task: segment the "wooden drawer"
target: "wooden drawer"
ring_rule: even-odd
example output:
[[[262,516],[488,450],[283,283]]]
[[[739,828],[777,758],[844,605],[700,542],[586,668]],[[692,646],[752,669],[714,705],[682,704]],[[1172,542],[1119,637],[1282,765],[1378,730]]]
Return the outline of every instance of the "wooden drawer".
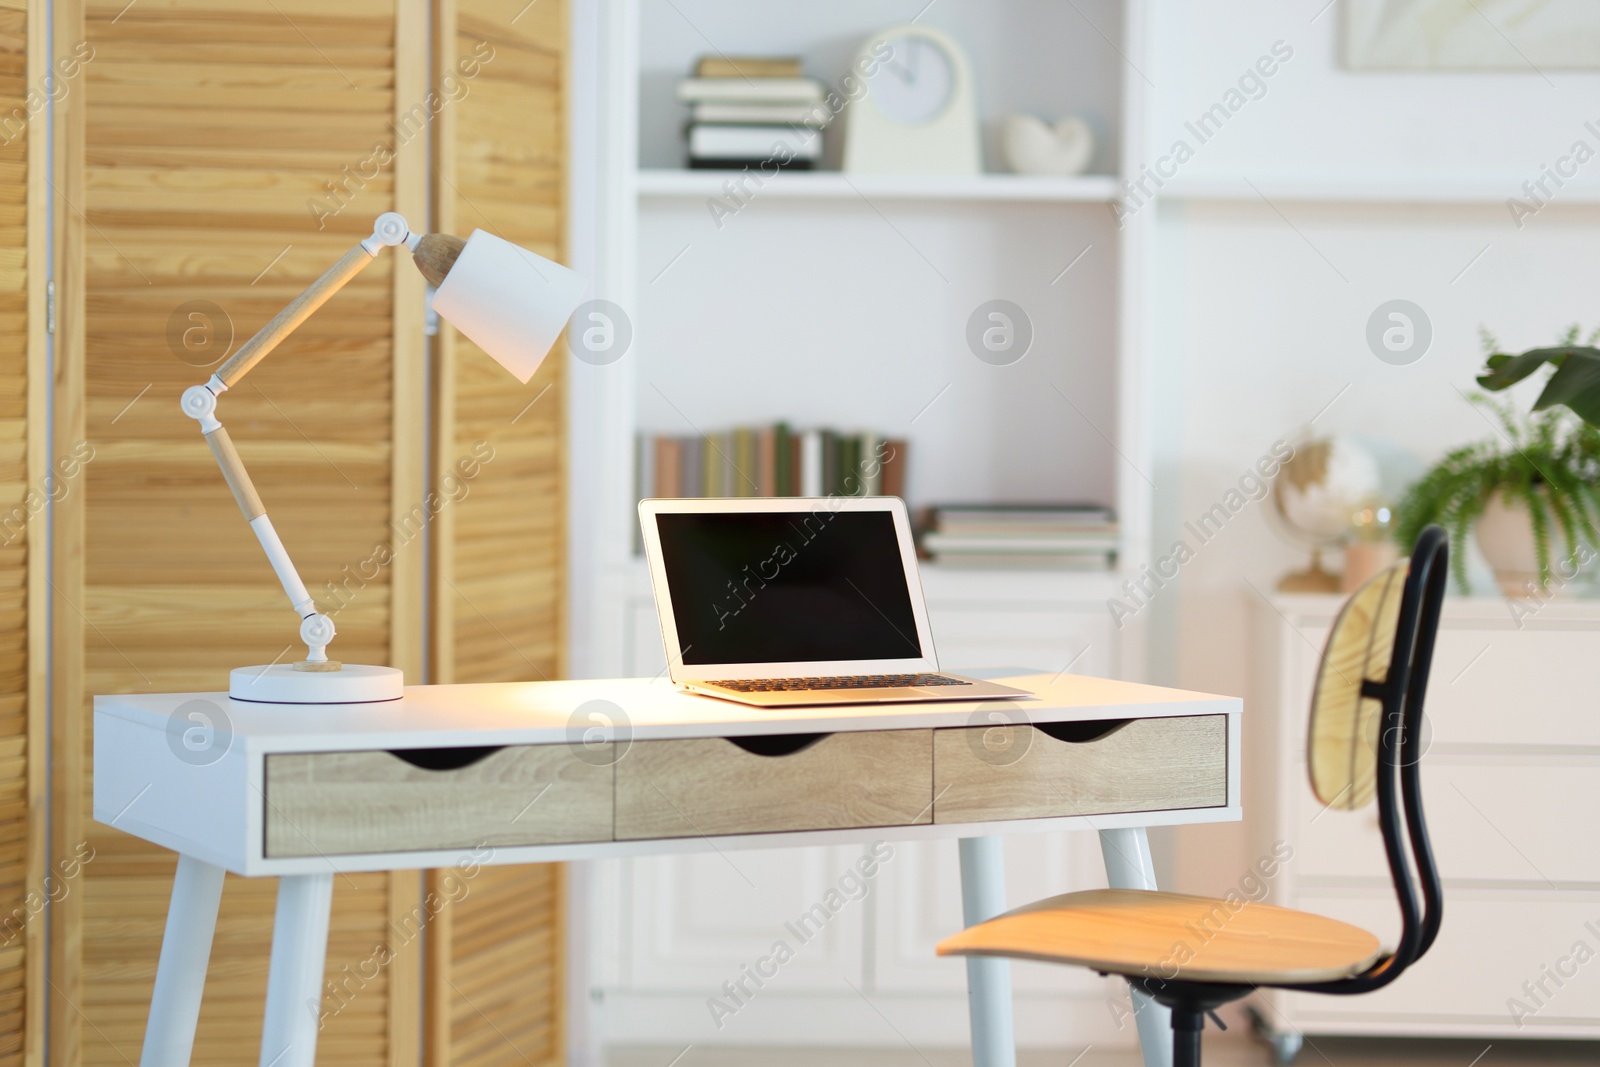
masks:
[[[592,756],[594,747],[583,747],[584,760],[568,745],[527,745],[488,750],[430,750],[410,757],[440,769],[417,765],[387,751],[276,754],[266,756],[265,855],[270,858],[467,848],[483,845],[514,846],[611,840],[613,768]]]
[[[1443,879],[1452,880],[1582,883],[1600,886],[1600,855],[1594,847],[1576,847],[1571,813],[1600,810],[1600,756],[1491,756],[1434,755],[1424,758],[1421,770],[1426,818]],[[1347,879],[1364,876],[1384,885],[1389,877],[1375,802],[1357,813],[1324,809],[1306,788],[1298,794],[1299,825],[1293,869],[1306,878]]]
[[[932,738],[929,729],[855,732],[787,738],[695,739],[636,742],[616,768],[616,839],[623,840],[742,834],[920,824],[931,820]]]
[[[1557,747],[1600,746],[1600,715],[1594,714],[1592,664],[1600,642],[1600,630],[1574,630],[1490,628],[1467,628],[1446,619],[1438,635],[1425,705],[1429,736],[1433,746],[1471,745]],[[1299,660],[1290,721],[1303,729],[1327,629],[1302,629],[1307,644],[1297,641],[1294,654]]]
[[[1227,716],[1203,716],[1136,719],[1116,727],[1111,724],[1069,724],[1073,727],[1111,727],[1110,732],[1085,740],[1061,740],[1042,727],[1025,724],[938,729],[934,741],[934,821],[941,824],[1104,814],[1188,807],[1224,806],[1227,802]]]

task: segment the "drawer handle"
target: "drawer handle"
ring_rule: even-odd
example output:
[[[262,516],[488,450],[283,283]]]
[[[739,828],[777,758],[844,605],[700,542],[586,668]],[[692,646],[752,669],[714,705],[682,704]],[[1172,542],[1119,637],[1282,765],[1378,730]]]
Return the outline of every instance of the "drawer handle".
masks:
[[[779,757],[795,754],[816,744],[831,735],[827,733],[762,735],[725,738],[728,742],[751,754],[766,757]]]
[[[1084,743],[1096,741],[1108,736],[1127,726],[1133,720],[1129,719],[1102,720],[1070,722],[1038,723],[1033,724],[1037,730],[1056,740],[1068,743]]]
[[[461,747],[388,750],[391,755],[418,768],[431,771],[446,771],[457,770],[474,765],[501,750],[502,746],[485,746],[481,747]]]

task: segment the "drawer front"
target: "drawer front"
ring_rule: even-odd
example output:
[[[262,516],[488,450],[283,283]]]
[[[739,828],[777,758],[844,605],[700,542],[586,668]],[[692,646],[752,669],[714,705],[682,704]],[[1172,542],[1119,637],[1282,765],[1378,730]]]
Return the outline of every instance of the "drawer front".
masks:
[[[443,770],[424,769],[385,751],[276,754],[266,756],[265,855],[270,858],[467,848],[483,845],[515,846],[611,840],[613,769],[593,746],[537,745],[504,747],[469,765]]]
[[[1600,745],[1600,715],[1596,715],[1593,700],[1593,664],[1600,647],[1600,631],[1483,630],[1451,629],[1440,632],[1425,705],[1435,745],[1460,743],[1549,746]]]
[[[932,738],[929,729],[837,733],[785,755],[756,755],[723,738],[635,742],[616,768],[616,839],[624,840],[707,836],[919,824],[931,821]]]
[[[1438,634],[1425,705],[1432,746],[1473,745],[1559,747],[1581,746],[1600,747],[1600,715],[1594,714],[1592,664],[1600,645],[1600,632],[1589,630],[1514,629],[1510,628],[1476,629],[1454,626],[1446,619]],[[1294,639],[1294,654],[1300,662],[1298,690],[1302,695],[1293,710],[1302,730],[1327,629],[1302,629],[1305,642]]]
[[[1595,917],[1600,911],[1600,894],[1582,892],[1459,890],[1448,893],[1439,936],[1428,954],[1392,985],[1364,996],[1286,995],[1294,1024],[1313,1030],[1317,1020],[1449,1021],[1497,1023],[1523,1037],[1538,1037],[1540,1028],[1600,1023],[1600,962],[1592,958],[1598,942]],[[1351,923],[1377,934],[1387,948],[1395,945],[1399,927],[1393,890],[1302,893],[1292,902],[1295,907]]]
[[[1226,715],[1137,719],[1093,741],[1061,741],[1028,724],[936,729],[934,745],[934,822],[959,823],[1056,817],[1227,805],[1227,734]]]
[[[1600,885],[1600,855],[1574,837],[1572,818],[1576,813],[1600,810],[1600,757],[1478,757],[1443,755],[1424,758],[1421,770],[1426,818],[1443,879],[1510,881],[1543,885],[1548,881]],[[1388,875],[1376,803],[1358,812],[1325,811],[1306,788],[1298,797],[1300,826],[1293,865],[1303,877],[1341,879],[1364,875],[1382,883]]]

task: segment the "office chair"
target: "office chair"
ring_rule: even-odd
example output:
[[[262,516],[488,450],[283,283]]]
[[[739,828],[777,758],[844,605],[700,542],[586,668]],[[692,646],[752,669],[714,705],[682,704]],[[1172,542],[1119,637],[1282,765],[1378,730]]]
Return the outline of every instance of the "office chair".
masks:
[[[1204,1016],[1262,986],[1336,995],[1372,992],[1392,982],[1431,947],[1442,921],[1442,890],[1424,819],[1419,768],[1423,703],[1447,578],[1448,537],[1439,526],[1424,529],[1411,555],[1366,583],[1344,603],[1324,647],[1312,708],[1307,748],[1312,790],[1327,807],[1354,811],[1377,799],[1383,840],[1402,918],[1398,947],[1383,953],[1376,937],[1357,927],[1313,914],[1274,906],[1152,891],[1098,890],[1051,897],[971,927],[939,944],[938,955],[1004,956],[1071,964],[1123,976],[1171,1011],[1174,1067],[1199,1067]]]

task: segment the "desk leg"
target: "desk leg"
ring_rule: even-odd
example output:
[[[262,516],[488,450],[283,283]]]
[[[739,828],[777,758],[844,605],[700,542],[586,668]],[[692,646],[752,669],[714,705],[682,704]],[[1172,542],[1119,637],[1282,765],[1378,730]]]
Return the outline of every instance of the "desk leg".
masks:
[[[186,856],[179,856],[141,1057],[142,1067],[187,1067],[191,1057],[225,873],[223,869]]]
[[[968,957],[967,962],[973,1067],[1016,1067],[1009,961],[1002,958]],[[1003,839],[999,837],[960,838],[959,847],[964,924],[970,927],[1006,911],[1003,860]]]
[[[319,1028],[331,904],[333,873],[280,877],[260,1057],[260,1067],[313,1067]]]
[[[1156,877],[1146,831],[1143,827],[1099,830],[1103,858],[1110,887],[1117,889],[1157,890]],[[1153,1001],[1145,992],[1130,985],[1130,991],[1145,1067],[1171,1067],[1173,1052],[1169,1010]]]

